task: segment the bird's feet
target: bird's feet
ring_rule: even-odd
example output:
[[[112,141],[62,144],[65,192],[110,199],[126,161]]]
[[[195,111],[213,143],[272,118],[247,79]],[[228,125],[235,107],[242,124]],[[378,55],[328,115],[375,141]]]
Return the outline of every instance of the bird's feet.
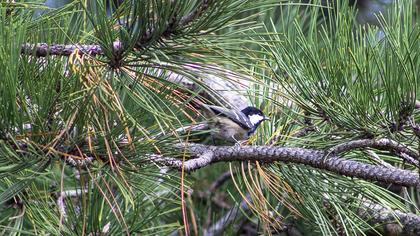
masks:
[[[236,139],[232,136],[232,139],[235,140],[235,145],[234,146],[236,147],[240,147],[246,144],[247,142],[247,140],[242,140],[240,141]]]

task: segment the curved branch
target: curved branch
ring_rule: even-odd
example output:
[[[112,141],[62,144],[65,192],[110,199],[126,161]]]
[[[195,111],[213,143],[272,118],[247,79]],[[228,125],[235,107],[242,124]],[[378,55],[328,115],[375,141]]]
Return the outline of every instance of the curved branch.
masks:
[[[341,144],[335,146],[329,150],[329,154],[338,155],[338,154],[356,149],[365,148],[369,147],[374,148],[381,150],[393,151],[405,160],[414,165],[419,166],[420,157],[418,153],[408,148],[408,147],[393,140],[384,138],[382,139],[368,139],[356,140]]]
[[[184,169],[186,172],[190,172],[194,170],[198,169],[211,164],[215,158],[213,152],[209,151],[209,150],[204,152],[197,158],[188,160],[184,162],[181,160],[175,158],[171,158],[165,157],[162,155],[155,155],[157,154],[147,155],[147,157],[151,160],[177,169],[180,170]]]
[[[356,177],[367,180],[391,183],[403,186],[420,188],[420,179],[418,174],[414,172],[395,168],[391,169],[382,166],[378,166],[344,159],[331,154],[329,158],[325,159],[325,152],[319,150],[300,148],[277,147],[261,146],[242,146],[238,147],[226,146],[210,146],[199,144],[183,144],[176,147],[180,149],[186,148],[192,154],[199,157],[183,162],[178,159],[165,157],[161,155],[148,155],[150,160],[178,169],[182,169],[182,166],[188,172],[207,166],[213,163],[220,162],[245,161],[257,161],[265,163],[269,163],[279,161],[291,163],[302,164],[329,171],[342,175],[352,177]]]

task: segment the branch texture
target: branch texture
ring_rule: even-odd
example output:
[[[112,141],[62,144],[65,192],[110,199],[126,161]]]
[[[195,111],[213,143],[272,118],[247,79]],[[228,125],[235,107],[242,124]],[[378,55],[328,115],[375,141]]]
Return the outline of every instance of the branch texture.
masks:
[[[341,144],[338,145],[330,149],[329,152],[330,154],[337,155],[341,153],[357,149],[370,147],[371,148],[375,148],[381,150],[386,150],[395,152],[395,153],[406,161],[416,166],[419,166],[419,162],[420,158],[419,154],[412,150],[408,148],[408,147],[393,140],[384,138],[382,139],[368,139],[356,140]]]
[[[32,55],[39,57],[45,57],[50,55],[53,56],[70,56],[77,49],[79,50],[79,54],[86,54],[92,56],[101,55],[104,53],[100,45],[91,45],[71,44],[67,45],[61,44],[53,44],[49,45],[45,43],[30,44],[28,43],[21,46],[21,54]],[[112,45],[115,53],[122,51],[122,46],[121,42],[117,41]]]
[[[318,150],[301,148],[258,146],[210,146],[198,144],[184,144],[176,146],[179,148],[186,148],[192,155],[198,157],[185,161],[183,164],[181,160],[174,158],[168,158],[161,155],[148,155],[150,160],[178,169],[183,169],[188,172],[207,166],[213,163],[220,162],[245,161],[259,161],[263,163],[270,163],[278,161],[290,163],[302,164],[329,171],[342,175],[352,177],[356,177],[367,180],[391,183],[403,186],[420,188],[420,180],[418,174],[414,172],[395,168],[391,169],[386,167],[363,163],[351,160],[347,160],[334,155],[330,155],[325,159],[325,152]]]
[[[80,54],[85,54],[93,56],[100,55],[104,54],[103,50],[100,45],[92,45],[70,44],[67,45],[63,44],[53,44],[49,45],[45,43],[30,44],[28,43],[22,45],[21,50],[21,54],[32,55],[39,57],[45,57],[49,55],[64,56],[68,56],[72,54],[78,48]],[[159,38],[167,37],[175,32],[176,29],[188,26],[192,22],[198,18],[203,15],[213,1],[211,0],[202,0],[196,7],[192,12],[184,16],[179,19],[173,18],[166,26],[165,30],[159,29],[150,29],[142,35],[137,39],[136,47],[141,48],[146,45],[151,41],[155,39],[157,32],[161,32]],[[119,54],[123,49],[121,41],[117,41],[113,43],[113,49],[115,54]]]
[[[350,141],[350,142],[342,144],[336,146],[329,151],[333,153],[334,154],[336,154],[348,151],[359,148],[363,148],[368,147],[376,148],[382,150],[392,150],[398,152],[402,152],[407,154],[418,160],[420,159],[418,154],[414,151],[410,149],[406,146],[395,141],[388,139],[382,138],[384,139],[366,139]]]
[[[396,225],[401,236],[402,235],[420,235],[420,216],[412,213],[405,213],[398,210],[387,209],[387,208],[381,205],[365,200],[362,204],[359,211],[359,215],[366,219],[370,218],[373,222],[381,224],[389,224],[398,223],[396,217],[401,224]]]

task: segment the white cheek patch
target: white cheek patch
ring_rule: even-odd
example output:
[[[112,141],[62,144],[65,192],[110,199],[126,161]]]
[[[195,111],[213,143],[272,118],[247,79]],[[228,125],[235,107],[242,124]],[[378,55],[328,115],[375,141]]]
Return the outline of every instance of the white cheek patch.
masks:
[[[252,115],[251,115],[248,117],[250,121],[253,124],[251,125],[255,125],[265,119],[264,118],[264,117],[260,115],[256,114]]]

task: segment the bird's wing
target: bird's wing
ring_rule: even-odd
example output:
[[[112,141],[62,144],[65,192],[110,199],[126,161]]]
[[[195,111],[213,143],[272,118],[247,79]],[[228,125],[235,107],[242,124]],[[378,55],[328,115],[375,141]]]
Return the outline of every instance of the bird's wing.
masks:
[[[252,123],[250,121],[247,116],[240,111],[228,109],[219,106],[209,105],[204,105],[205,108],[211,111],[216,115],[227,117],[242,127],[246,129],[252,129],[253,127]]]

